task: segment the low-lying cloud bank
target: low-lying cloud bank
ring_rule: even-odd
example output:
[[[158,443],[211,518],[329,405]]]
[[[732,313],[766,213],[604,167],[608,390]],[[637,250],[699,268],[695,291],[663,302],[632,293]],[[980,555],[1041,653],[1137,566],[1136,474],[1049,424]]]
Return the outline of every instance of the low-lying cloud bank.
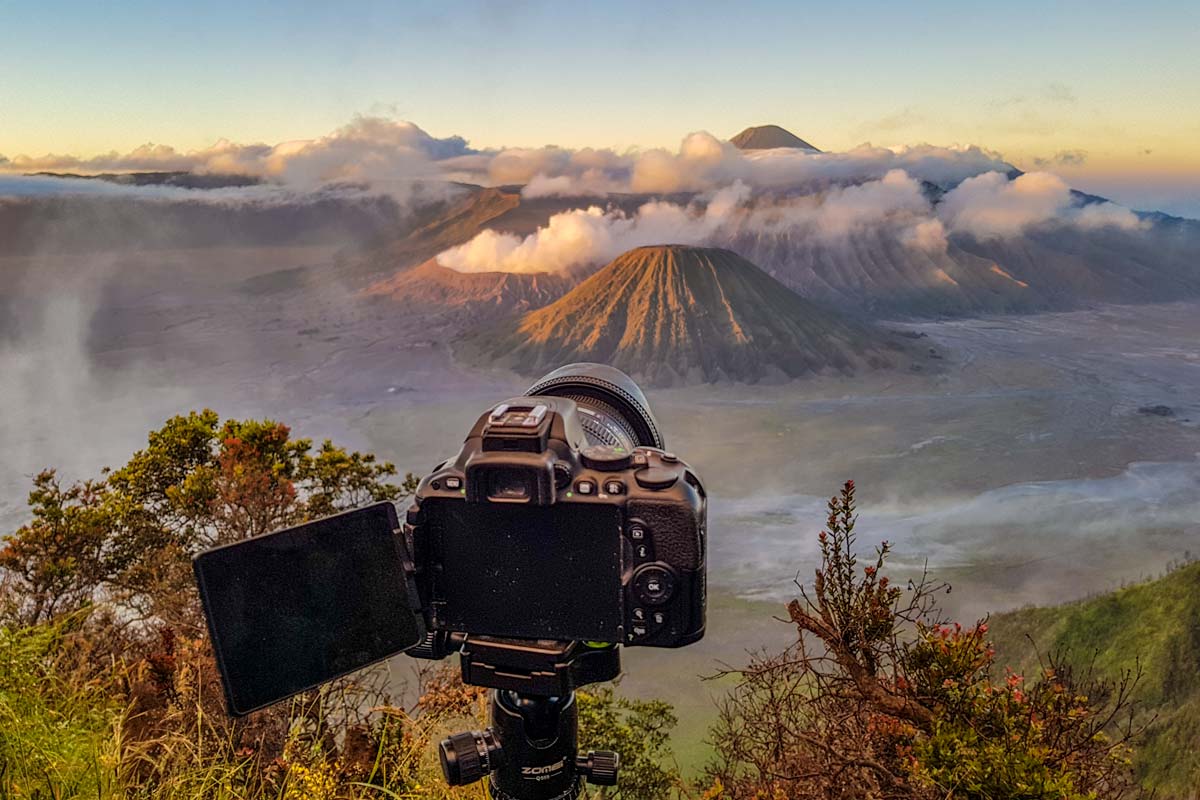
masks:
[[[992,172],[966,179],[947,195],[938,206],[938,214],[951,230],[959,230],[981,238],[990,238],[1018,235],[1033,227],[1053,222],[1091,229],[1108,226],[1129,230],[1137,229],[1141,224],[1137,216],[1128,209],[1109,202],[1082,204],[1074,199],[1067,184],[1060,177],[1044,172],[1026,173],[1012,180],[998,173]]]
[[[908,247],[936,254],[946,251],[950,234],[963,234],[982,239],[1016,236],[1036,228],[1067,226],[1088,230],[1105,227],[1136,231],[1143,224],[1131,211],[1111,203],[1081,204],[1062,180],[1048,173],[1029,173],[1010,180],[1006,174],[992,171],[966,179],[935,203],[919,181],[903,169],[891,169],[880,178],[782,198],[758,196],[741,180],[684,205],[662,201],[648,202],[631,215],[596,205],[555,214],[546,225],[526,237],[486,229],[468,242],[438,254],[439,264],[461,271],[555,272],[606,262],[627,249],[655,243],[720,244],[746,234],[781,237],[809,236],[835,247],[866,231],[882,232]]]
[[[704,202],[686,206],[660,201],[647,202],[632,216],[618,210],[603,210],[598,205],[553,215],[546,226],[525,237],[486,229],[466,243],[443,252],[437,258],[442,265],[464,272],[506,271],[511,272],[555,272],[610,259],[633,247],[667,242],[682,244],[697,243],[715,235],[748,197],[749,191],[745,184],[737,183],[715,193]]]
[[[916,179],[947,188],[975,174],[1012,169],[996,154],[977,147],[937,147],[929,145],[892,149],[864,145],[843,153],[822,153],[786,149],[743,151],[705,131],[688,134],[675,152],[664,148],[621,152],[591,148],[572,150],[558,147],[474,149],[460,136],[436,138],[412,123],[362,115],[324,137],[273,144],[240,144],[222,140],[208,148],[184,152],[167,145],[145,144],[127,153],[113,152],[91,157],[57,155],[0,157],[0,172],[31,173],[44,171],[85,173],[153,171],[246,175],[300,187],[336,182],[379,182],[424,179],[455,179],[492,185],[522,185],[527,196],[598,196],[619,192],[660,194],[710,192],[741,182],[754,189],[788,189],[826,186],[834,183],[879,179],[894,169],[901,169]]]
[[[1023,603],[1060,603],[1087,592],[1112,590],[1122,580],[1137,579],[1194,548],[1195,521],[1200,510],[1200,461],[1168,463],[1134,463],[1113,477],[1021,483],[990,489],[972,497],[929,501],[918,507],[877,505],[864,514],[858,526],[860,542],[890,541],[896,546],[891,566],[902,575],[918,576],[927,568],[935,580],[951,580],[957,590],[945,601],[960,613],[985,614]],[[712,531],[738,531],[737,535],[711,538],[710,584],[753,600],[785,600],[796,576],[809,577],[819,560],[814,532],[824,514],[825,498],[802,495],[754,495],[740,498],[713,497],[709,502]]]
[[[918,180],[948,188],[968,177],[992,170],[1007,172],[1012,169],[1000,156],[977,147],[952,148],[923,145],[894,149],[863,145],[845,152],[813,152],[797,149],[742,151],[704,131],[686,136],[676,153],[661,148],[623,155],[607,152],[603,159],[593,150],[584,161],[573,158],[547,158],[547,151],[506,152],[506,172],[517,175],[517,162],[525,166],[520,183],[528,183],[524,191],[527,196],[602,194],[621,191],[658,194],[711,191],[740,181],[756,189],[779,190],[822,187],[837,183],[880,179],[893,169],[900,169]]]
[[[704,131],[685,136],[676,152],[661,148],[624,152],[554,147],[477,150],[461,137],[435,138],[413,123],[359,116],[325,137],[270,145],[223,142],[202,150],[184,153],[163,145],[145,145],[125,154],[112,153],[86,159],[70,156],[0,158],[0,171],[185,171],[200,174],[244,174],[265,180],[266,186],[178,193],[263,202],[294,200],[278,191],[367,191],[391,194],[405,206],[444,197],[454,180],[493,185],[521,185],[525,197],[604,197],[622,192],[671,198],[648,202],[632,215],[607,207],[603,202],[555,215],[545,227],[526,237],[491,230],[439,255],[440,263],[461,271],[559,271],[606,260],[631,247],[654,243],[717,243],[741,233],[782,236],[807,235],[834,244],[866,230],[883,231],[907,246],[934,253],[946,251],[948,235],[961,234],[984,238],[1014,236],[1042,226],[1136,229],[1141,224],[1134,213],[1110,203],[1082,204],[1061,179],[1045,171],[1019,175],[997,154],[978,147],[916,146],[892,149],[864,145],[841,153],[787,149],[744,151]],[[119,190],[98,187],[94,181],[70,181],[56,189],[94,193]],[[48,186],[25,177],[18,189],[35,194]],[[174,198],[169,189],[137,187],[144,196]],[[0,195],[13,193],[5,188],[14,177],[0,180]]]
[[[110,172],[162,171],[248,175],[298,185],[310,185],[329,182],[405,180],[424,177],[442,177],[436,163],[473,152],[462,137],[434,138],[413,123],[361,116],[324,137],[274,144],[238,144],[223,139],[207,149],[183,152],[167,145],[145,144],[125,154],[114,152],[86,158],[72,155],[47,154],[39,157],[19,156],[9,159],[0,158],[0,170],[24,173],[44,171],[93,173]]]

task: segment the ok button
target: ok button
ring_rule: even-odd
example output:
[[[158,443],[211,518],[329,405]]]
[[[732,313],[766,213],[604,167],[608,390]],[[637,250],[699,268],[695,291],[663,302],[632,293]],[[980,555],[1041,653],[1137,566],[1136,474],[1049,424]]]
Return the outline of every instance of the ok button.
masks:
[[[637,572],[634,578],[634,590],[637,597],[643,602],[650,605],[660,605],[666,603],[674,592],[674,577],[668,570],[663,567],[655,565],[648,565]]]

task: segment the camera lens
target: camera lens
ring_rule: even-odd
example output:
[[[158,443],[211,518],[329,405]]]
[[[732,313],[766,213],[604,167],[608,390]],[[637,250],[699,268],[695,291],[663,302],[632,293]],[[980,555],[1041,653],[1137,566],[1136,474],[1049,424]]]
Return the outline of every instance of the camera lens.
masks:
[[[628,375],[611,366],[594,363],[576,363],[563,366],[546,375],[527,390],[526,396],[558,396],[574,400],[581,407],[580,419],[589,443],[630,450],[638,446],[664,447],[663,439],[645,396],[640,388]]]

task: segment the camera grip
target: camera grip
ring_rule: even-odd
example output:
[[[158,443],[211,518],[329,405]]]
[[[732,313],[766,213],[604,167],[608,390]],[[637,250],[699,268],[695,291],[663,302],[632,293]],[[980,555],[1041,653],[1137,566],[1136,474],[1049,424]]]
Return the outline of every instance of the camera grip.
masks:
[[[694,570],[700,569],[703,563],[703,549],[700,537],[700,522],[696,510],[677,501],[641,499],[631,499],[628,504],[628,516],[642,521],[651,533],[656,558],[681,569]]]

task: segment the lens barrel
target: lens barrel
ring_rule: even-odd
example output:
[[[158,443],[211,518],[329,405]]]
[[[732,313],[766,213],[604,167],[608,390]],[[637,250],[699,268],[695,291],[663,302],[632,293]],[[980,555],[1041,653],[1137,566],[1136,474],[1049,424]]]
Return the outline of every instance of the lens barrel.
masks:
[[[587,412],[579,416],[589,443],[632,450],[636,446],[664,447],[664,440],[645,395],[637,384],[625,373],[609,365],[583,362],[563,366],[547,374],[526,391],[526,396],[556,396],[572,399]]]

